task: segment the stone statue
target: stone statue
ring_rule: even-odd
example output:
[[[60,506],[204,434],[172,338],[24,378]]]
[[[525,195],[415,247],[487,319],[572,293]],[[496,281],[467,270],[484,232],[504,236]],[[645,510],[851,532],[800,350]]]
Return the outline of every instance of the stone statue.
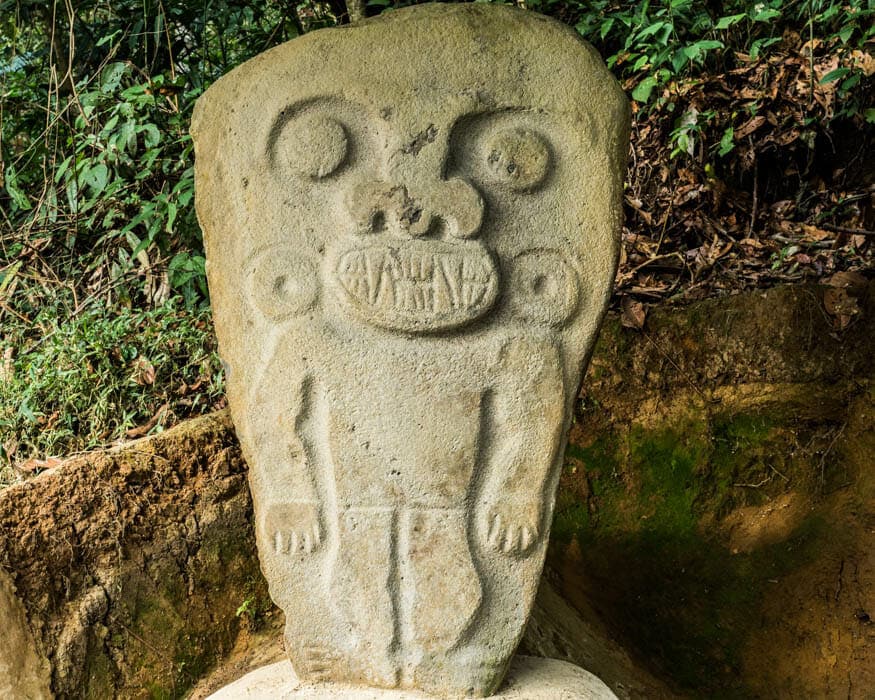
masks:
[[[234,422],[250,467],[260,559],[273,598],[286,613],[286,648],[299,679],[388,688],[413,688],[440,695],[488,696],[499,686],[527,621],[542,568],[572,406],[607,303],[616,267],[630,113],[624,95],[595,52],[566,27],[532,13],[500,6],[432,5],[397,11],[349,27],[313,32],[260,55],[220,79],[198,102],[192,128],[197,150],[197,210],[205,235],[210,289]]]

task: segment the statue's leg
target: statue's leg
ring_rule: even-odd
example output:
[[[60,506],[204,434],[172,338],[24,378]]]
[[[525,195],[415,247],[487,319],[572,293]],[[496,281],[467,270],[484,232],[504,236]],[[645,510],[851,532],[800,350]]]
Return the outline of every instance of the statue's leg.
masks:
[[[360,679],[376,686],[393,687],[398,684],[397,663],[395,659],[396,634],[395,611],[390,586],[395,568],[394,540],[395,536],[395,511],[391,508],[362,507],[343,510],[339,513],[338,545],[331,570],[330,596],[334,604],[349,627],[357,643],[353,655],[362,662],[350,664],[360,667],[373,677]]]
[[[413,509],[406,511],[405,522],[400,525],[406,530],[406,551],[401,554],[406,559],[409,578],[402,587],[408,586],[410,607],[406,615],[414,643],[425,655],[446,653],[458,642],[472,621],[481,603],[482,592],[479,574],[473,563],[468,541],[466,511],[462,508],[441,509]]]

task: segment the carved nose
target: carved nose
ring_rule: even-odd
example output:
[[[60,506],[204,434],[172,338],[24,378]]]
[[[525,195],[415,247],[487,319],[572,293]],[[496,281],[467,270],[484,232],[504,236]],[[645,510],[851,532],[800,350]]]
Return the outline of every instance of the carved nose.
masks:
[[[456,179],[436,181],[424,187],[410,188],[404,185],[381,181],[366,181],[358,184],[350,192],[347,202],[348,208],[359,232],[364,233],[380,232],[387,230],[403,237],[421,237],[433,232],[437,227],[438,222],[442,222],[448,235],[457,238],[470,238],[477,234],[481,226],[484,206],[482,198],[475,188],[463,179]]]

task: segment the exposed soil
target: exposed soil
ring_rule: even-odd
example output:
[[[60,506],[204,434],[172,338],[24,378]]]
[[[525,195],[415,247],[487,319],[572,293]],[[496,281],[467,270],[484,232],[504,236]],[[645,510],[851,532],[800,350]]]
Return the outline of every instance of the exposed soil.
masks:
[[[226,411],[185,423],[161,435],[109,451],[93,453],[69,461],[25,483],[0,492],[0,562],[14,581],[29,618],[39,653],[52,663],[52,690],[61,698],[154,698],[203,697],[254,668],[282,658],[282,613],[269,602],[256,555],[245,467]],[[621,698],[671,697],[665,686],[630,657],[595,619],[585,620],[544,583],[526,639],[528,653],[562,658],[584,664],[614,686]]]
[[[170,432],[117,449],[82,456],[22,484],[0,491],[0,565],[9,573],[26,608],[39,652],[52,663],[52,690],[61,698],[180,697],[204,672],[234,646],[244,614],[261,615],[271,607],[255,556],[245,467],[225,413],[192,421]]]
[[[853,324],[838,332],[825,306],[826,288],[778,288],[760,294],[703,302],[682,311],[659,310],[640,331],[610,320],[599,341],[573,431],[554,529],[550,560],[561,576],[560,592],[580,609],[593,609],[637,658],[646,659],[656,674],[696,697],[783,697],[868,698],[875,687],[875,574],[875,388],[874,383],[875,285],[869,285]]]

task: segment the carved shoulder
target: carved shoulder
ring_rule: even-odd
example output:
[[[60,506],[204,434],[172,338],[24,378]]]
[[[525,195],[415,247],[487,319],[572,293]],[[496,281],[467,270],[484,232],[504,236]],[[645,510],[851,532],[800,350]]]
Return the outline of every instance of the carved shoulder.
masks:
[[[549,336],[529,335],[522,336],[516,335],[510,337],[503,343],[499,352],[499,366],[502,371],[518,377],[522,383],[537,383],[561,375],[561,359],[555,343]]]

